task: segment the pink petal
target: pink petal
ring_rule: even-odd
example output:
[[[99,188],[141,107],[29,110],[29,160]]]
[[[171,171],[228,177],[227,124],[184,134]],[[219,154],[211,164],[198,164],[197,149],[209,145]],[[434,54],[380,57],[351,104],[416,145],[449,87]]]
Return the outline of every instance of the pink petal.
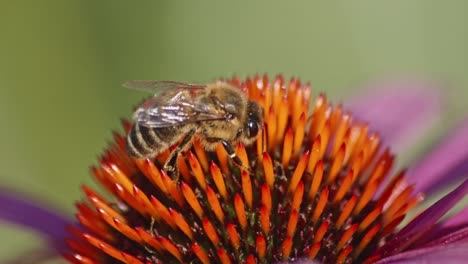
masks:
[[[468,243],[459,243],[461,244],[442,245],[409,251],[402,253],[377,261],[376,264],[403,263],[423,263],[428,264],[451,263],[449,264],[467,263],[468,257]]]
[[[431,128],[435,122],[439,120],[442,110],[441,101],[442,96],[432,83],[414,80],[402,80],[398,81],[380,82],[369,84],[365,89],[367,91],[366,95],[348,101],[345,105],[345,109],[349,109],[358,120],[369,123],[371,129],[378,132],[384,140],[385,144],[391,146],[397,153],[406,148],[417,139],[420,139],[427,129]]]
[[[461,177],[468,177],[468,118],[455,130],[448,135],[443,142],[438,145],[428,156],[423,159],[412,169],[408,173],[409,177],[415,179],[416,187],[417,190],[427,193],[444,186],[455,181]]]
[[[423,235],[431,230],[438,221],[442,217],[454,206],[462,199],[463,199],[468,192],[468,178],[458,187],[446,195],[414,219],[401,230],[388,242],[384,246],[378,250],[378,254],[385,256],[393,255],[409,247],[418,239]]]

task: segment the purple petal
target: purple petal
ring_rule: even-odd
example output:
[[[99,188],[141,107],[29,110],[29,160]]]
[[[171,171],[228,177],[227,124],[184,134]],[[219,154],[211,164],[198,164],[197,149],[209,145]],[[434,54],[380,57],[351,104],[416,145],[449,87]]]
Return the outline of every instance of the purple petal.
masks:
[[[468,178],[458,187],[446,195],[414,219],[394,236],[391,240],[378,250],[378,253],[383,256],[387,256],[392,255],[407,248],[424,234],[432,229],[439,219],[445,215],[447,211],[448,211],[462,199],[463,199],[468,192]]]
[[[408,174],[411,178],[416,179],[416,189],[423,192],[427,193],[451,183],[452,183],[461,177],[468,177],[468,119],[463,122],[461,126],[454,131],[426,157],[419,162],[414,168],[410,170]]]
[[[462,263],[467,263],[468,255],[468,243],[459,243],[461,244],[442,245],[435,247],[430,247],[421,249],[413,250],[402,253],[386,258],[376,262],[376,264],[403,263],[423,263],[427,264],[436,263],[449,263],[453,264]]]
[[[438,238],[438,239],[433,240],[429,243],[425,244],[424,247],[431,246],[435,246],[445,244],[450,244],[460,242],[468,242],[468,226],[464,228],[460,229]]]
[[[371,129],[378,132],[386,143],[391,146],[397,152],[402,150],[412,143],[415,139],[419,139],[425,130],[431,128],[435,122],[439,120],[441,113],[441,100],[442,96],[432,83],[412,80],[403,80],[399,81],[379,82],[367,85],[367,94],[354,100],[352,99],[344,104],[346,109],[350,109],[353,114],[357,119],[368,123]]]
[[[449,228],[459,226],[468,226],[468,207],[466,208],[465,208],[455,215],[450,217],[450,218],[443,222],[444,223],[440,226],[443,228]]]
[[[416,241],[414,245],[412,245],[413,249],[415,247],[426,246],[433,243],[435,241],[441,240],[446,241],[452,237],[450,236],[455,236],[460,235],[460,231],[464,230],[468,228],[468,208],[465,208],[455,215],[444,221],[433,228],[429,234],[425,235]]]
[[[38,203],[36,199],[27,199],[27,198],[3,189],[0,189],[0,219],[16,224],[22,225],[32,229],[40,233],[44,238],[48,239],[57,250],[61,250],[64,245],[63,241],[69,234],[65,229],[71,222],[68,218],[62,215],[55,210],[47,206],[43,203]]]

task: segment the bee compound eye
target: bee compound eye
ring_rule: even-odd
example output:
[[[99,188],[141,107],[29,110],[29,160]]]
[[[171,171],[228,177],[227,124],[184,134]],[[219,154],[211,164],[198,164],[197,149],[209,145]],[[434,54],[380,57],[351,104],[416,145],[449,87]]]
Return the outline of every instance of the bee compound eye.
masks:
[[[249,120],[247,126],[247,136],[249,137],[253,137],[257,136],[259,131],[259,127],[257,123],[258,122],[252,121],[254,120]]]

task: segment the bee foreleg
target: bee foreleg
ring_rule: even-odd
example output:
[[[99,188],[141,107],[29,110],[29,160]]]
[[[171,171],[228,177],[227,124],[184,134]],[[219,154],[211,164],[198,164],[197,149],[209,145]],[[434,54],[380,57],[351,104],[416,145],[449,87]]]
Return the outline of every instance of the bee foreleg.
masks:
[[[234,162],[238,166],[243,168],[250,172],[250,169],[246,166],[244,165],[242,161],[237,155],[232,146],[228,141],[221,139],[220,140],[220,141],[227,152],[229,156]]]
[[[151,236],[155,237],[154,230],[155,220],[152,216],[151,218],[151,221],[149,231]],[[156,254],[156,252],[148,247],[149,246],[144,246],[147,251],[151,254]]]
[[[154,231],[155,219],[152,217],[151,216],[150,230],[149,230],[151,235],[154,236]]]
[[[177,180],[178,176],[177,166],[177,162],[178,154],[186,148],[189,143],[190,143],[192,138],[196,131],[197,130],[193,129],[186,134],[179,145],[171,153],[164,165],[163,169],[168,173],[170,177],[176,180]]]

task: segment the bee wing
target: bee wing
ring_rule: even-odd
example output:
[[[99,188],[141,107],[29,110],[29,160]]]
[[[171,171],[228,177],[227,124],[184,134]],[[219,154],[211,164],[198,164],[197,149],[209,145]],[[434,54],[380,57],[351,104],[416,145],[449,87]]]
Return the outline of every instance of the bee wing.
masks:
[[[132,80],[124,83],[123,86],[129,89],[144,91],[152,93],[156,95],[164,94],[164,93],[176,90],[176,91],[183,90],[188,90],[192,89],[197,90],[205,87],[207,85],[199,84],[195,84],[185,83],[173,81],[148,80]]]
[[[140,125],[148,127],[157,128],[169,127],[177,125],[226,119],[226,113],[211,106],[206,104],[198,103],[194,100],[199,92],[203,91],[204,87],[200,86],[197,87],[191,86],[190,87],[168,90],[164,92],[146,100],[136,111],[134,115],[134,120]]]

